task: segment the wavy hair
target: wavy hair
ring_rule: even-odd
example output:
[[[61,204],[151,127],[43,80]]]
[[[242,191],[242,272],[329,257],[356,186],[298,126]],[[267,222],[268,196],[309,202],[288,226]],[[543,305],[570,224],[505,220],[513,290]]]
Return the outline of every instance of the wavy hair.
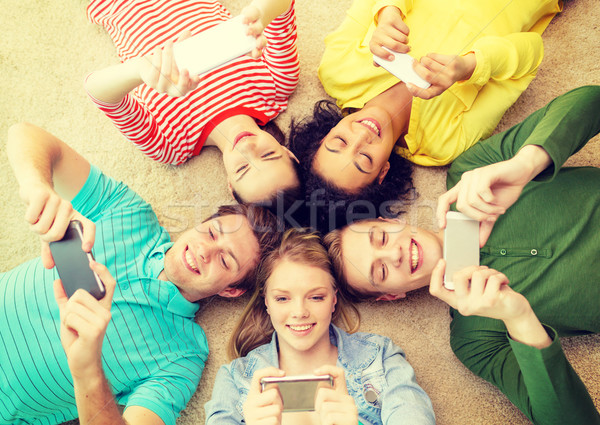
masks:
[[[239,320],[229,341],[228,354],[231,359],[245,356],[255,348],[270,342],[274,330],[270,317],[267,312],[264,299],[267,281],[275,268],[281,261],[286,260],[319,268],[330,274],[333,288],[337,292],[337,287],[332,272],[331,262],[324,247],[321,243],[318,234],[304,229],[289,229],[283,235],[279,247],[269,253],[259,267],[257,274],[257,284],[254,292]],[[332,322],[339,322],[351,333],[357,331],[360,321],[360,315],[355,306],[347,301],[342,293],[337,293],[337,301],[335,310],[332,316]]]

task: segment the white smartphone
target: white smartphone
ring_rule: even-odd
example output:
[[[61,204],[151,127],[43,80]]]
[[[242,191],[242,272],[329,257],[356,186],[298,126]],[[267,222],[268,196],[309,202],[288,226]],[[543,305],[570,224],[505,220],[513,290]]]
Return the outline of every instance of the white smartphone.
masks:
[[[381,57],[374,55],[373,58],[376,63],[401,80],[406,83],[410,83],[416,86],[424,89],[429,88],[431,84],[422,78],[414,71],[413,66],[414,59],[409,55],[395,52],[385,47],[382,47],[395,56],[394,61],[389,61],[381,58]]]
[[[316,394],[318,389],[322,387],[333,388],[333,378],[329,375],[300,375],[296,376],[276,377],[268,377],[261,379],[261,385],[262,391],[273,386],[277,386],[281,396],[283,404],[283,411],[290,412],[309,411],[313,411]]]
[[[242,22],[244,16],[240,15],[230,20],[226,21],[211,28],[173,45],[174,58],[179,69],[187,69],[193,75],[204,73],[233,59],[251,52],[256,47],[256,39],[252,36],[246,34],[249,27]]]
[[[454,290],[454,284],[451,279],[455,273],[467,267],[474,265],[479,265],[479,222],[459,212],[449,211],[446,216],[446,227],[444,233],[444,258],[446,262],[444,281],[444,286],[450,290]]]

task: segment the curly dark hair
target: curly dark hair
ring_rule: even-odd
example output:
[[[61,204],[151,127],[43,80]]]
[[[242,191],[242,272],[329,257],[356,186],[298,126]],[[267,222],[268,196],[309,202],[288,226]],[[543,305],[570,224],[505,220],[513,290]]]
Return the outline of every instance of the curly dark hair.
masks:
[[[292,122],[290,136],[290,148],[300,161],[301,176],[304,186],[304,198],[308,211],[305,215],[308,221],[303,225],[315,228],[324,234],[330,231],[344,226],[358,219],[373,218],[379,216],[392,217],[402,211],[392,211],[389,207],[397,201],[409,200],[414,188],[412,181],[412,166],[407,160],[395,154],[389,155],[390,169],[381,184],[375,181],[363,188],[357,193],[348,193],[315,173],[313,166],[314,157],[323,139],[343,117],[342,113],[334,103],[328,100],[320,100],[314,105],[313,115],[298,122]]]

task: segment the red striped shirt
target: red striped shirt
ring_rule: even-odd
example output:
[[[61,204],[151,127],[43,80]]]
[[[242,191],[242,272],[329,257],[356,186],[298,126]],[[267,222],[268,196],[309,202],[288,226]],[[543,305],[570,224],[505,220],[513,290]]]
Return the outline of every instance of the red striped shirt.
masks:
[[[159,162],[179,164],[198,154],[213,128],[228,117],[241,114],[251,115],[262,126],[286,109],[288,99],[298,83],[299,73],[294,5],[293,0],[290,9],[275,19],[263,30],[268,42],[260,59],[243,56],[200,76],[200,86],[183,97],[174,97],[157,92],[143,83],[117,104],[108,104],[92,98],[96,105],[112,120],[116,127],[146,155]],[[121,61],[148,54],[156,47],[177,39],[180,33],[187,29],[194,35],[232,17],[229,11],[217,1],[179,0],[92,0],[86,11],[91,22],[104,26],[114,43]]]

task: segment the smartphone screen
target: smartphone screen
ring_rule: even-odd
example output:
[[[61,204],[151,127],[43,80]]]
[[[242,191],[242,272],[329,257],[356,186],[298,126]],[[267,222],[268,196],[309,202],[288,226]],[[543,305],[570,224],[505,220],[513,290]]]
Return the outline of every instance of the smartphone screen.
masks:
[[[333,388],[333,378],[329,375],[307,375],[305,376],[294,376],[279,378],[275,377],[271,378],[263,378],[261,381],[263,391],[276,385],[278,387],[283,403],[283,411],[292,412],[309,411],[313,411],[316,394],[318,389],[322,387]]]
[[[243,23],[242,15],[223,22],[188,39],[174,44],[173,49],[174,58],[179,69],[187,69],[193,75],[204,73],[233,59],[249,53],[255,48],[256,42],[255,38],[246,34],[248,26]]]
[[[444,234],[444,258],[446,262],[446,266],[444,280],[444,286],[450,290],[454,290],[454,284],[451,277],[457,272],[467,267],[474,265],[479,265],[479,222],[459,212],[450,211],[446,214],[447,222]]]
[[[58,274],[62,282],[67,297],[71,297],[77,289],[83,289],[89,292],[97,299],[102,299],[105,294],[105,287],[95,272],[90,269],[89,264],[93,257],[91,253],[87,253],[82,250],[82,241],[83,235],[81,222],[77,221],[71,221],[62,240],[49,243],[50,248]]]

